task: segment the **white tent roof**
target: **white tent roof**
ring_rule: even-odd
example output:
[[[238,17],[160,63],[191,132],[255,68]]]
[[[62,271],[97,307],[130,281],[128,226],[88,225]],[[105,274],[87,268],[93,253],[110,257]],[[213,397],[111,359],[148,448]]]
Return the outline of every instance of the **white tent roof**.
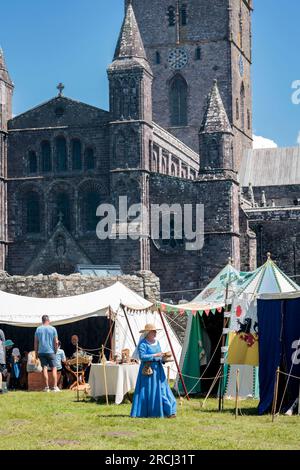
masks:
[[[0,324],[12,325],[19,327],[36,327],[40,325],[42,315],[49,315],[52,325],[57,326],[82,320],[96,316],[107,316],[110,308],[115,314],[115,326],[113,336],[113,353],[121,353],[122,349],[129,348],[132,353],[141,336],[139,332],[148,323],[154,323],[159,330],[157,337],[164,352],[169,351],[170,347],[159,313],[151,311],[152,304],[119,282],[107,288],[90,293],[71,297],[55,298],[40,298],[24,297],[0,291]],[[181,353],[181,346],[174,332],[165,317],[166,327],[176,356],[179,361]],[[173,364],[170,373],[171,378],[176,378],[176,371]],[[122,306],[126,306],[127,316],[131,330],[130,332]]]
[[[266,263],[254,272],[250,280],[243,285],[238,293],[238,297],[243,294],[247,294],[257,296],[261,294],[287,293],[300,291],[300,287],[282,271],[279,268],[271,259],[270,254]]]
[[[93,316],[106,316],[110,307],[116,313],[119,309],[121,304],[138,310],[149,309],[152,304],[119,282],[107,288],[90,293],[71,297],[53,298],[39,298],[25,297],[0,291],[0,323],[25,327],[34,327],[40,325],[42,315],[49,315],[52,325],[60,325],[68,323],[72,323]]]

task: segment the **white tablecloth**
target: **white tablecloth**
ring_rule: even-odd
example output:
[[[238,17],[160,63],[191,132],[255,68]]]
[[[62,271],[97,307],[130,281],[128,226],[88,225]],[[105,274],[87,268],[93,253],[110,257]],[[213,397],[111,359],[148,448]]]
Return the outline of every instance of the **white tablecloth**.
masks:
[[[124,364],[120,365],[112,364],[107,363],[105,367],[107,383],[108,395],[112,395],[115,396],[115,403],[118,404],[122,403],[124,397],[130,390],[134,390],[140,366],[137,364],[128,365]],[[105,394],[104,365],[100,364],[92,364],[89,377],[89,384],[91,389],[90,393],[93,398],[104,396]]]

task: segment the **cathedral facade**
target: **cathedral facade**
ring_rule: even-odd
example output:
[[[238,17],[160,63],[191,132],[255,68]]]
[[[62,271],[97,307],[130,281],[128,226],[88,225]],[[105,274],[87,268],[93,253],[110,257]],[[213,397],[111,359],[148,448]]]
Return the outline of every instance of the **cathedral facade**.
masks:
[[[58,96],[12,119],[13,86],[4,59],[4,53],[0,52],[0,267],[13,275],[49,274],[55,272],[69,275],[80,265],[88,266],[119,265],[123,273],[151,270],[160,277],[162,292],[193,291],[203,287],[231,257],[240,269],[254,269],[269,250],[287,274],[298,276],[297,244],[300,240],[299,213],[300,158],[299,149],[252,150],[251,29],[252,0],[126,0],[124,20],[113,60],[108,69],[110,107],[107,111],[64,97],[62,83],[58,87]],[[117,206],[120,196],[127,196],[129,205],[141,203],[148,207],[153,204],[202,204],[204,208],[204,247],[195,251],[187,251],[184,244],[172,234],[169,240],[151,238],[151,220],[139,239],[99,239],[96,234],[98,206],[103,203]],[[295,171],[284,170],[292,164]]]

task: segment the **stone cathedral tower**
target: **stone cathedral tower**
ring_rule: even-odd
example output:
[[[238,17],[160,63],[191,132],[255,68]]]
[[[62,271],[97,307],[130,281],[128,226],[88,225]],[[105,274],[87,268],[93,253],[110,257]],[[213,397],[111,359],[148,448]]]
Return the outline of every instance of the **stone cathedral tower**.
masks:
[[[8,241],[7,238],[7,139],[7,123],[12,117],[12,105],[13,85],[6,67],[3,50],[0,47],[0,270],[4,270],[6,266],[7,246]]]
[[[238,171],[244,149],[252,148],[251,46],[251,28],[252,0],[126,0],[126,4],[132,3],[148,58],[154,75],[153,90],[153,120],[169,131],[198,153],[198,135],[206,105],[206,97],[211,89],[214,80],[218,80],[218,85],[224,106],[234,133],[234,166]]]

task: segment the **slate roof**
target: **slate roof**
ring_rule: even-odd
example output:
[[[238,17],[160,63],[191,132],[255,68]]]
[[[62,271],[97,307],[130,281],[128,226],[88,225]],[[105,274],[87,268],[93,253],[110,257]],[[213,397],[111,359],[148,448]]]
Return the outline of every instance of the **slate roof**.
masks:
[[[129,3],[123,23],[115,51],[113,64],[110,67],[110,69],[121,65],[128,66],[128,62],[130,59],[133,63],[139,64],[151,71],[150,65],[149,65],[141,36],[137,22],[132,5]],[[126,62],[123,64],[119,64],[123,61]]]
[[[254,188],[255,187],[273,186],[294,185],[300,184],[300,145],[299,147],[262,149],[250,150],[245,153],[242,162],[239,176],[241,185],[244,187],[248,187],[250,182]]]

